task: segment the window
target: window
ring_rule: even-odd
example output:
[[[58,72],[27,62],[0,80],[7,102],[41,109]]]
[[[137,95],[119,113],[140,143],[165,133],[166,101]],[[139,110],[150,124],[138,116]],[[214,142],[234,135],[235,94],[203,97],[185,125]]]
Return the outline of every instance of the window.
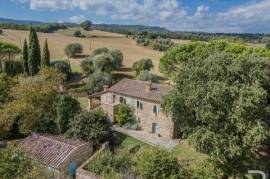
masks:
[[[136,115],[136,119],[138,123],[141,123],[141,118],[137,116]]]
[[[137,109],[139,109],[143,110],[143,103],[141,101],[137,101]]]
[[[116,95],[113,95],[113,103],[117,102],[116,101]]]
[[[156,116],[160,111],[160,108],[158,106],[154,105],[153,108],[153,112]]]
[[[119,100],[120,98],[120,103],[126,104],[126,101],[124,97],[120,97]]]

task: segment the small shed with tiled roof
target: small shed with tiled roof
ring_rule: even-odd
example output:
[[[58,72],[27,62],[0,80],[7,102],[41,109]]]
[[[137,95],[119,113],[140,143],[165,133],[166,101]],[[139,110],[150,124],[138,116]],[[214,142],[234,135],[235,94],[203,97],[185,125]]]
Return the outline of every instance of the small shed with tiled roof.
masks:
[[[41,134],[34,134],[22,140],[18,148],[23,152],[30,158],[36,160],[52,169],[56,175],[60,178],[64,178],[64,176],[68,175],[71,166],[78,166],[88,159],[93,152],[93,147],[92,143],[79,140],[68,139],[61,135]]]

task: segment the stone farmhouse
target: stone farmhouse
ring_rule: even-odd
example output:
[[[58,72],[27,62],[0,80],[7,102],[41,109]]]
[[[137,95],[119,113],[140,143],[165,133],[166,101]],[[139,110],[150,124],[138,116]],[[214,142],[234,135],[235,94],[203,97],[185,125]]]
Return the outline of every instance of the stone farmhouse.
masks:
[[[163,85],[146,81],[134,80],[128,79],[124,79],[109,88],[105,87],[103,92],[99,93],[89,96],[88,103],[88,110],[91,110],[93,106],[93,99],[99,97],[100,97],[101,108],[107,113],[110,119],[114,124],[115,120],[115,114],[116,106],[122,103],[127,104],[132,110],[137,123],[141,131],[156,136],[168,139],[172,139],[175,137],[175,133],[176,129],[173,121],[171,117],[164,114],[161,110],[160,103],[162,97],[166,95],[172,90],[172,86]]]
[[[23,152],[30,158],[42,164],[47,167],[51,171],[55,178],[63,179],[76,174],[76,168],[82,164],[88,158],[93,154],[93,145],[92,143],[79,140],[66,139],[63,135],[39,134],[34,134],[21,141],[19,145],[19,149]]]

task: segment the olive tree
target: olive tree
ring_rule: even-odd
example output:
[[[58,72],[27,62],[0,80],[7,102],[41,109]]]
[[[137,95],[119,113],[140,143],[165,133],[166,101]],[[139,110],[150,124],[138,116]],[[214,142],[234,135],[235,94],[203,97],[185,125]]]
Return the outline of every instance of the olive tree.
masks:
[[[82,53],[83,49],[82,45],[78,43],[70,43],[72,44],[68,44],[65,48],[64,50],[66,55],[69,57],[74,57],[78,54]]]

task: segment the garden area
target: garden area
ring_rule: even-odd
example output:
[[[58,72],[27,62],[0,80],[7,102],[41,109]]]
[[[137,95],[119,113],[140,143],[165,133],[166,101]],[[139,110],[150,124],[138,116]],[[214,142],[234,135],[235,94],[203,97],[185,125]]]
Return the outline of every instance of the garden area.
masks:
[[[152,146],[134,138],[118,132],[114,132],[116,141],[112,146],[111,149],[107,149],[99,153],[86,165],[84,169],[91,172],[96,175],[106,179],[107,178],[180,178],[186,176],[202,175],[200,166],[206,167],[215,172],[215,170],[207,161],[207,156],[198,152],[188,144],[187,140],[180,141],[180,142],[175,148],[170,151],[167,151],[159,147]]]

